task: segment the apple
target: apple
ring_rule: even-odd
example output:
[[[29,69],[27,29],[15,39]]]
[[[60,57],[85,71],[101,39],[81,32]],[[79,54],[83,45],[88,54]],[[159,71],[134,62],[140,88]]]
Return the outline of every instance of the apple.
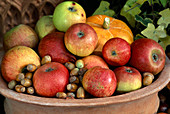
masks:
[[[69,82],[69,72],[67,68],[62,64],[57,62],[50,62],[52,63],[48,63],[43,65],[36,70],[33,76],[33,85],[37,94],[41,96],[49,97],[53,97],[55,96],[57,92],[64,92],[66,91],[66,87]]]
[[[107,64],[103,59],[104,58],[99,57],[101,56],[94,55],[91,55],[87,56],[83,58],[82,59],[84,63],[84,68],[90,69],[91,68],[95,66],[99,66],[103,68],[108,68],[109,69],[108,65]]]
[[[35,64],[38,68],[40,65],[40,58],[34,50],[28,47],[24,46],[16,46],[7,51],[3,57],[1,65],[1,71],[2,75],[7,82],[10,82],[11,80],[15,80],[17,75],[22,72],[23,68],[27,66],[29,64]]]
[[[141,39],[139,39],[135,41],[131,44],[131,48],[132,52],[130,62],[129,60],[129,64],[137,69],[141,72],[149,72],[155,75],[162,71],[163,67],[164,69],[165,63],[165,58],[166,60],[165,52],[161,46],[155,41],[151,39],[143,38]]]
[[[98,40],[97,34],[96,33],[94,29],[89,25],[85,23],[79,23],[72,25],[66,32],[64,38],[64,42],[66,47],[69,51],[75,55],[82,57],[84,57],[90,55],[94,50],[97,44]]]
[[[115,91],[116,89],[117,81],[115,75],[113,71],[109,69],[100,67],[101,66],[96,66],[94,67],[89,69],[84,75],[82,80],[82,84],[85,90],[92,95],[96,97],[108,97],[112,95]]]
[[[40,40],[45,36],[50,33],[55,31],[56,29],[53,23],[53,19],[52,21],[53,17],[52,15],[46,15],[48,16],[44,16],[40,18],[37,22],[35,27],[35,31],[38,35]]]
[[[38,51],[41,58],[42,56],[42,58],[47,55],[51,56],[52,61],[55,62],[65,63],[70,61],[71,62],[75,62],[76,60],[75,56],[70,53],[66,48],[64,44],[64,33],[62,32],[52,32],[54,33],[50,33],[43,38],[40,42],[38,47]]]
[[[104,45],[102,50],[102,54],[104,59],[109,65],[114,66],[122,66],[128,63],[129,60],[131,56],[131,48],[128,42],[126,40],[116,37],[118,38],[113,38],[108,40]]]
[[[27,25],[21,24],[19,25],[18,25],[15,27],[11,29],[7,32],[5,33],[3,41],[4,48],[6,51],[15,46],[20,46],[18,45],[26,46],[32,48],[36,48],[37,45],[39,41],[38,37],[35,31],[30,27]]]
[[[86,23],[86,14],[82,6],[77,3],[73,1],[66,1],[64,2],[63,2],[57,5],[55,8],[53,15],[53,22],[57,30],[64,32],[66,32],[69,27],[74,24],[79,23]]]
[[[118,67],[113,70],[116,76],[117,82],[117,87],[116,91],[119,93],[121,93],[130,92],[138,89],[141,88],[142,84],[142,77],[139,71],[136,69],[132,67],[125,66],[122,66]]]

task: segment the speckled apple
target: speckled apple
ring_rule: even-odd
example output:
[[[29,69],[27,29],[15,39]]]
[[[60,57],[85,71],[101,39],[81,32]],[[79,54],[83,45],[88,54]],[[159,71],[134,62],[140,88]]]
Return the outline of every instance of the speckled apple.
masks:
[[[77,3],[78,2],[72,1],[65,1],[57,5],[54,11],[53,16],[53,22],[57,30],[64,32],[66,32],[69,27],[74,24],[79,23],[86,23],[86,14],[82,6]]]
[[[103,68],[108,68],[109,70],[108,64],[104,61],[102,57],[95,55],[91,55],[87,56],[81,59],[84,61],[84,68],[90,69],[91,68],[95,66],[99,66]]]
[[[120,66],[122,67],[118,67],[113,70],[116,76],[117,82],[117,87],[116,91],[119,93],[121,93],[130,92],[138,89],[141,88],[142,84],[142,77],[139,71],[136,69],[132,67],[124,66]]]
[[[85,90],[92,95],[96,97],[108,97],[112,95],[115,91],[117,83],[116,76],[115,78],[115,74],[112,70],[105,68],[103,68],[99,66],[94,66],[96,67],[91,68],[85,73],[83,77],[82,84]]]
[[[39,67],[40,68],[36,70],[33,76],[33,85],[37,94],[41,96],[49,97],[53,97],[55,96],[57,92],[65,92],[67,84],[69,83],[69,72],[67,68],[62,64],[57,62],[52,62],[50,63],[44,64],[43,66]]]
[[[18,45],[25,46],[32,48],[36,48],[37,44],[38,46],[39,39],[35,31],[29,26],[24,24],[19,24],[21,25],[18,25],[11,29],[9,31],[5,33],[3,43],[4,48],[6,51],[15,46],[20,46]]]
[[[149,72],[155,75],[161,72],[163,69],[165,65],[165,58],[166,60],[165,52],[161,46],[160,44],[153,40],[151,39],[144,38],[136,40],[131,44],[132,55],[131,53],[131,60],[130,58],[129,64],[137,69],[141,72]]]
[[[15,80],[17,75],[22,72],[23,68],[27,66],[25,65],[31,64],[35,64],[38,68],[40,65],[40,58],[36,52],[32,49],[28,47],[24,46],[16,46],[7,51],[3,57],[1,65],[1,69],[2,75],[7,82],[12,81],[10,80]]]
[[[82,57],[88,56],[88,55],[92,54],[92,53],[97,45],[98,41],[98,37],[94,29],[89,25],[85,23],[79,23],[72,25],[66,32],[64,38],[64,42],[66,47],[72,54]]]

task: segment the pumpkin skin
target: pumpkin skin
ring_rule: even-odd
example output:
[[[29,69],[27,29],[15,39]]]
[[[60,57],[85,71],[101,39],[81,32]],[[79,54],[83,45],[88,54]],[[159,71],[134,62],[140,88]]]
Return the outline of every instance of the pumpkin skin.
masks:
[[[96,32],[98,36],[98,44],[95,50],[94,49],[94,54],[99,55],[101,56],[102,54],[102,49],[104,45],[109,39],[117,37],[121,38],[125,40],[130,44],[133,42],[133,34],[131,30],[127,25],[127,24],[120,20],[104,15],[96,15],[88,17],[86,23],[93,27],[93,28]],[[103,24],[104,20],[107,16],[110,20],[110,25],[108,29],[103,28]]]

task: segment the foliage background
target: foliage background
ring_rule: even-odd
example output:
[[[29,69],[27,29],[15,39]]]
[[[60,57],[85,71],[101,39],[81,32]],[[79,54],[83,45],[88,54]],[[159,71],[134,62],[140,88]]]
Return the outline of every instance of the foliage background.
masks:
[[[134,40],[141,38],[148,38],[152,39],[156,41],[168,52],[170,51],[170,0],[94,0],[79,0],[79,4],[81,4],[85,10],[88,18],[90,15],[103,14],[114,17],[114,18],[119,19],[125,22],[131,29],[134,35]]]

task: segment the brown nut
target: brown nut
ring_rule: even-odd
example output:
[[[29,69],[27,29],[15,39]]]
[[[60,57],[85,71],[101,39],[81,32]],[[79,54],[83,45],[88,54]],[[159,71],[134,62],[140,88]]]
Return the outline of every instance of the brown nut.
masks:
[[[75,68],[75,64],[71,62],[66,62],[65,65],[66,68],[71,71],[72,70]]]
[[[67,90],[71,92],[75,92],[77,90],[78,86],[77,85],[73,83],[74,84],[68,84],[67,86]]]
[[[143,85],[146,86],[150,85],[152,82],[154,78],[154,75],[152,73],[146,72],[144,73],[143,74]]]
[[[51,62],[51,56],[47,55],[43,57],[41,61],[42,66],[43,65]]]
[[[79,87],[77,90],[76,97],[80,99],[86,98],[85,97],[85,91],[83,87]]]
[[[27,67],[26,67],[29,72],[34,72],[37,68],[38,67],[34,64],[28,64]]]
[[[84,66],[84,61],[81,59],[80,59],[76,61],[75,64],[77,68],[83,68]]]
[[[24,93],[26,89],[24,86],[20,85],[16,85],[15,88],[16,91],[20,93]]]
[[[79,84],[79,78],[75,76],[71,76],[69,79],[69,81],[70,83]]]
[[[15,80],[13,80],[8,83],[8,88],[10,89],[14,89],[17,83]]]
[[[30,87],[32,85],[32,81],[29,79],[26,78],[21,80],[21,84],[26,87]]]
[[[28,71],[25,75],[25,79],[26,78],[31,80],[33,75],[33,73],[29,72]]]
[[[79,71],[79,68],[75,68],[70,71],[70,76],[77,76]]]
[[[34,88],[32,87],[28,87],[27,89],[27,93],[30,94],[34,94]]]
[[[86,68],[80,68],[78,74],[78,75],[83,76],[88,69]]]
[[[25,77],[24,73],[19,73],[16,77],[16,79],[15,80],[19,82],[23,79],[25,78]]]
[[[67,95],[67,99],[74,99],[75,97],[75,93],[71,92],[68,92]]]
[[[58,98],[65,99],[67,96],[68,95],[64,92],[57,92],[56,97]]]

